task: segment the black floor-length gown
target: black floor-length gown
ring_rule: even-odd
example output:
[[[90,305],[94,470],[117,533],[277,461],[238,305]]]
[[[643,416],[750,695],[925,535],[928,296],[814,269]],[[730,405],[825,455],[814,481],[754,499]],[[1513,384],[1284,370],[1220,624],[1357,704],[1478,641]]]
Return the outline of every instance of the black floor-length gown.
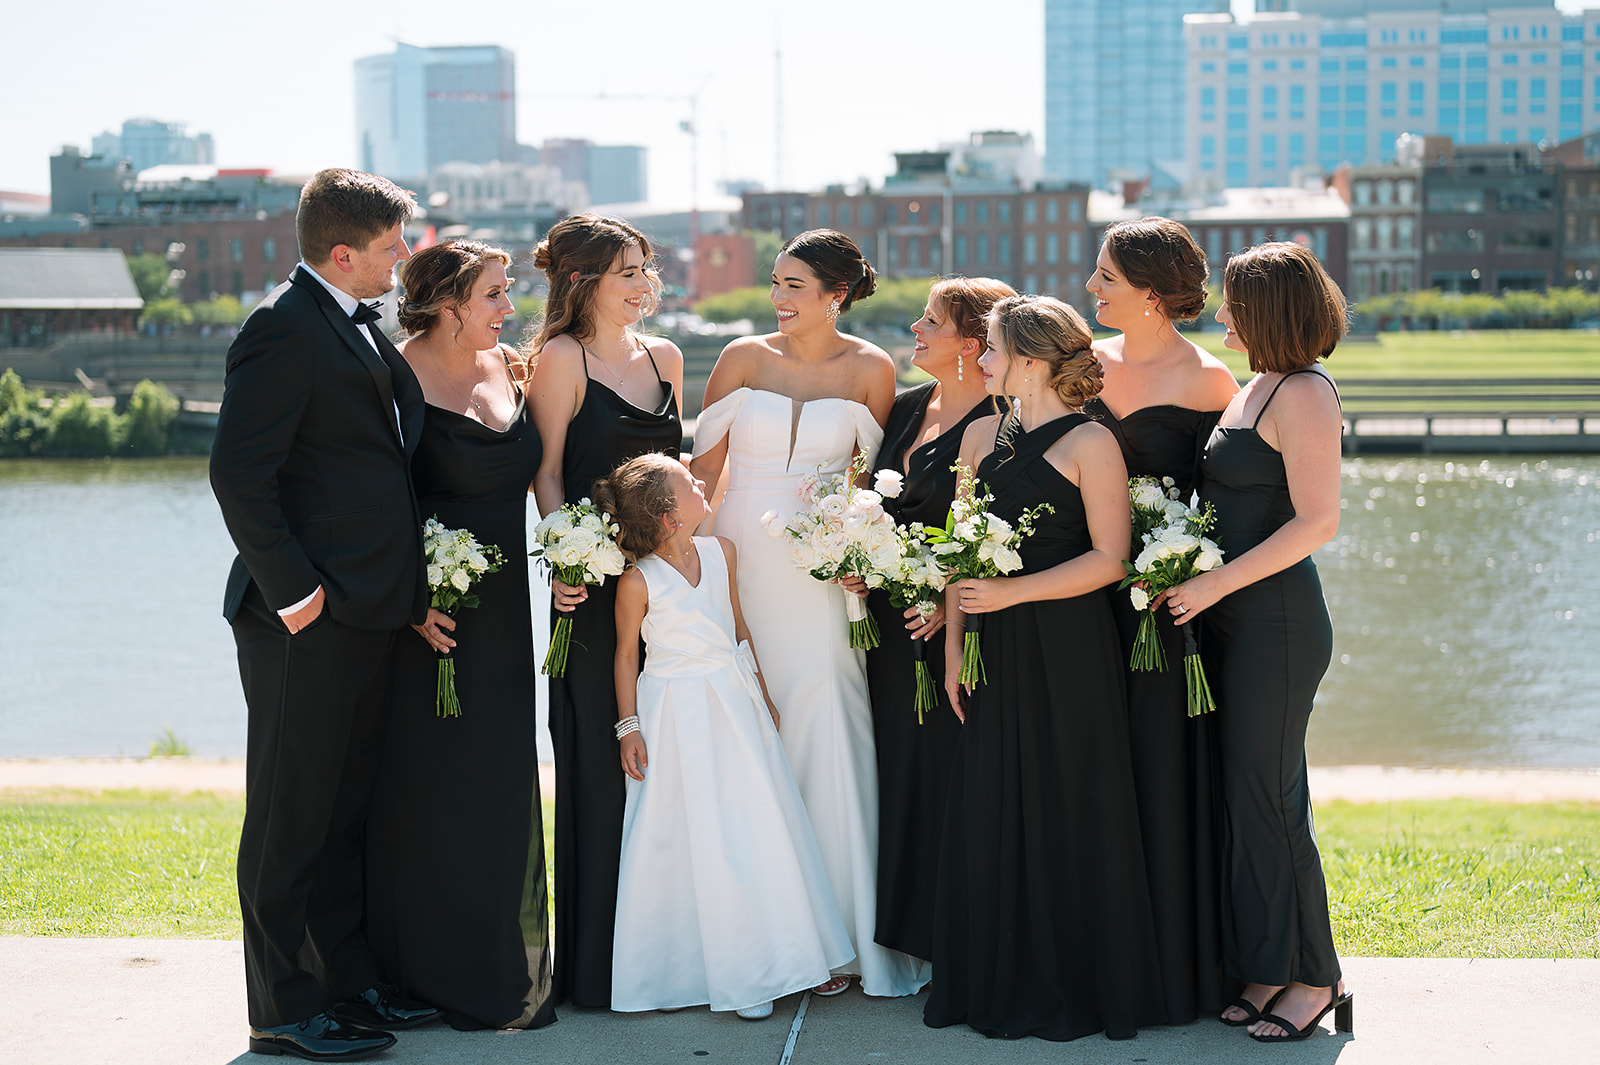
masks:
[[[1316,690],[1332,656],[1332,628],[1314,562],[1308,558],[1228,595],[1201,615],[1207,624],[1203,655],[1218,707],[1219,755],[1224,801],[1222,865],[1224,965],[1228,974],[1241,980],[1279,986],[1296,980],[1313,986],[1333,986],[1341,973],[1332,938],[1325,881],[1315,840],[1303,744]],[[1231,560],[1259,544],[1294,516],[1282,455],[1259,437],[1259,415],[1251,427],[1216,427],[1203,454],[1201,498],[1216,505],[1220,543]]]
[[[1187,1023],[1203,1012],[1217,1012],[1234,996],[1221,965],[1220,800],[1215,762],[1215,715],[1187,717],[1183,635],[1166,609],[1154,612],[1167,663],[1166,671],[1127,671],[1129,721],[1133,770],[1168,1023]],[[1200,452],[1222,412],[1203,412],[1173,405],[1147,406],[1119,418],[1096,396],[1084,408],[1117,437],[1130,476],[1171,477],[1186,504],[1197,481]],[[1111,596],[1127,667],[1142,614],[1133,608],[1125,591]],[[1203,633],[1204,617],[1190,624]],[[1143,545],[1132,545],[1135,556]]]
[[[480,607],[456,611],[456,683],[461,715],[442,719],[434,712],[438,658],[419,634],[403,633],[395,653],[391,716],[368,827],[367,930],[384,978],[445,1011],[448,1022],[459,1028],[542,1026],[556,1020],[552,997],[548,894],[537,754],[535,684],[526,536],[527,493],[543,449],[525,406],[502,433],[461,414],[430,405],[412,470],[422,514],[500,548],[505,564],[473,585]]]
[[[902,607],[893,606],[885,590],[870,593],[867,603],[881,630],[881,644],[866,655],[879,779],[878,879],[875,942],[925,960],[932,952],[933,894],[947,788],[960,726],[944,694],[944,633],[936,633],[925,655],[939,704],[918,723],[915,707],[915,644],[907,635]],[[899,497],[884,500],[884,507],[901,526],[916,522],[942,528],[956,491],[955,465],[963,433],[972,420],[992,412],[993,402],[985,399],[942,435],[906,454],[919,433],[936,381],[900,392],[893,403],[875,469],[901,472],[905,479]]]
[[[1113,1037],[1130,1037],[1138,1026],[1160,1022],[1164,1011],[1130,762],[1122,650],[1106,589],[1071,598],[1025,603],[977,618],[987,678],[970,699],[951,781],[938,879],[933,955],[934,980],[924,1019],[935,1028],[963,1022],[990,1037],[1070,1039],[1101,1031]],[[1075,413],[1003,440],[980,465],[978,478],[994,492],[993,512],[1009,521],[1039,502],[1054,505],[1021,546],[1024,573],[1044,570],[1090,550],[1091,541],[1080,491],[1042,456],[1049,446],[1088,418]]]
[[[568,615],[552,609],[552,624],[563,615],[572,618],[571,643],[564,677],[549,677],[550,724],[556,769],[555,885],[556,1001],[587,1007],[610,1007],[613,939],[625,792],[615,728],[618,716],[613,668],[616,649],[616,578],[610,578],[602,585],[589,587],[587,599]],[[584,401],[568,425],[563,456],[564,503],[591,497],[593,483],[629,459],[651,451],[677,456],[682,445],[682,428],[671,383],[661,380],[661,403],[653,410],[640,409],[591,376],[587,381]]]

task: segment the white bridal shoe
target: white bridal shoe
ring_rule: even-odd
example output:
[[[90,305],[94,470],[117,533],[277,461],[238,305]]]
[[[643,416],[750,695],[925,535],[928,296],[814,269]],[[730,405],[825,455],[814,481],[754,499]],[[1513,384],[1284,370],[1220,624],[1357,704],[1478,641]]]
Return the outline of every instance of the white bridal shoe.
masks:
[[[760,1004],[738,1009],[735,1012],[740,1018],[753,1021],[766,1019],[773,1014],[773,1001],[768,1001]]]

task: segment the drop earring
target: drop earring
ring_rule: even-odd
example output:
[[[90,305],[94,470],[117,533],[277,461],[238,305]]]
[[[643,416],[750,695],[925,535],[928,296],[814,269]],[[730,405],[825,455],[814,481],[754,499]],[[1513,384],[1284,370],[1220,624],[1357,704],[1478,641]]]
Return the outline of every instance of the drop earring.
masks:
[[[964,355],[958,355],[958,381],[964,380]]]
[[[1150,307],[1148,303],[1144,311],[1144,316],[1150,316]]]
[[[827,320],[831,323],[836,321],[839,313],[839,301],[836,299],[831,303],[826,315]]]

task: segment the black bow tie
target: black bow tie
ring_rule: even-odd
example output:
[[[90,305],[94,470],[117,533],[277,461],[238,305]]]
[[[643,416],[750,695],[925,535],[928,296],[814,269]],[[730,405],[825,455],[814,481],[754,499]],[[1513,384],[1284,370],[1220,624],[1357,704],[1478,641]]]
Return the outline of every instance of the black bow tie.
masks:
[[[375,302],[371,304],[360,303],[351,316],[351,320],[358,325],[363,325],[381,320],[381,303]]]

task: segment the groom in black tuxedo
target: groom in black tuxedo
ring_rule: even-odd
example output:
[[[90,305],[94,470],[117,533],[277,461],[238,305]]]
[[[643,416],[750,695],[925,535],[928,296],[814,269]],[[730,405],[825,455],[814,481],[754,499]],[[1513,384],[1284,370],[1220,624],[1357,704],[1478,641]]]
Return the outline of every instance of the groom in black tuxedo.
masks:
[[[317,173],[303,189],[295,221],[302,262],[249,316],[228,351],[224,394],[211,457],[210,480],[238,553],[227,583],[223,614],[233,627],[248,710],[247,797],[238,864],[252,1051],[340,1061],[377,1053],[396,1042],[389,1030],[432,1021],[439,1013],[381,983],[362,933],[362,835],[383,734],[390,651],[409,623],[424,620],[427,598],[418,514],[408,466],[423,426],[422,388],[401,355],[373,324],[377,313],[361,303],[394,289],[396,264],[410,255],[401,230],[415,210],[410,194],[379,176],[334,168]]]

